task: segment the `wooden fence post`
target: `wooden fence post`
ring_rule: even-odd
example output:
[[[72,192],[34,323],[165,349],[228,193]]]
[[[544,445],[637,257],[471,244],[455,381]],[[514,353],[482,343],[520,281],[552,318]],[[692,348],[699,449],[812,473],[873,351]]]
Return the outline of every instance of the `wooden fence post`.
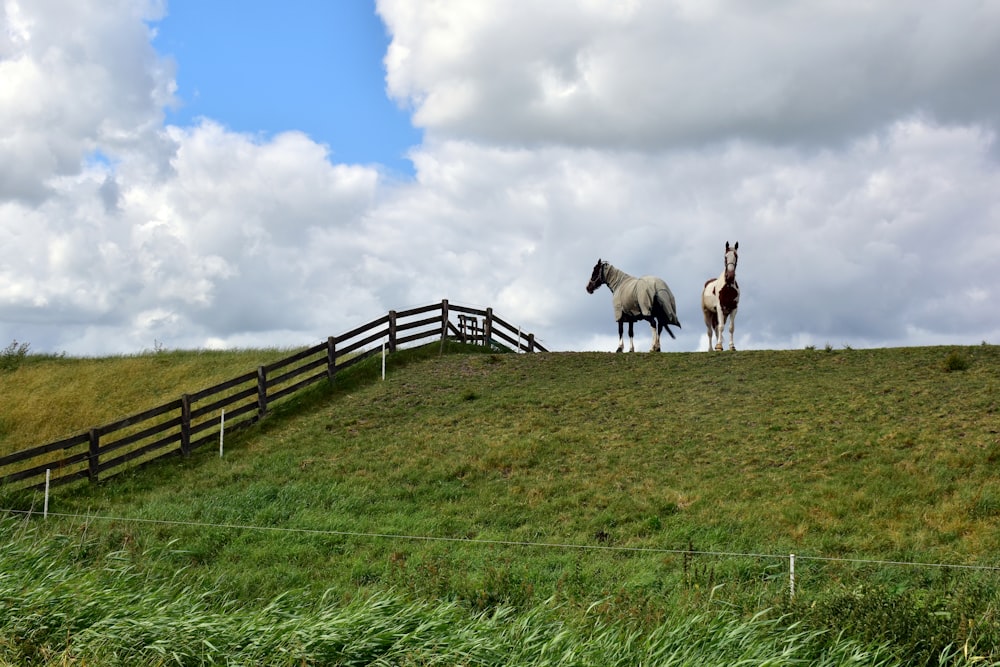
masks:
[[[483,344],[488,347],[492,347],[492,342],[493,308],[487,308],[483,324]]]
[[[181,452],[183,456],[187,457],[190,453],[191,417],[190,397],[186,393],[181,396],[181,422],[180,426],[181,432]]]
[[[334,382],[336,371],[336,340],[334,336],[330,336],[327,340],[327,375],[330,382]]]
[[[258,384],[257,388],[258,398],[258,419],[262,419],[266,415],[267,407],[267,402],[266,371],[263,365],[258,368],[257,376]]]
[[[388,314],[388,349],[389,353],[394,353],[396,350],[396,310],[390,310]]]
[[[98,482],[99,470],[99,434],[97,428],[92,428],[89,432],[88,474],[88,478],[90,482],[94,483]]]
[[[138,458],[140,448],[144,461],[155,456],[182,454],[186,457],[209,438],[198,434],[209,425],[195,422],[193,414],[203,398],[225,392],[216,402],[220,408],[237,402],[238,417],[247,413],[247,426],[267,416],[269,405],[269,368],[275,368],[275,401],[327,376],[331,382],[338,371],[338,354],[347,357],[347,366],[356,361],[354,350],[387,333],[373,333],[384,323],[389,321],[388,340],[390,352],[411,341],[433,338],[434,311],[439,305],[433,304],[406,310],[403,315],[392,309],[387,318],[379,318],[357,328],[342,337],[329,336],[326,341],[278,362],[256,368],[257,391],[255,415],[253,389],[245,386],[246,381],[253,382],[253,371],[193,395],[183,394],[179,399],[109,424],[96,426],[77,435],[40,446],[0,456],[0,481],[14,477],[26,483],[44,473],[50,463],[58,474],[63,466],[70,467],[72,479],[87,477],[90,482],[98,482],[105,471],[112,477],[122,466]],[[511,326],[495,315],[492,308],[482,310],[458,306],[456,324],[450,321],[450,302],[443,298],[440,302],[441,353],[445,351],[453,337],[464,342],[479,341],[492,346],[494,333],[501,339],[510,340],[504,330]],[[525,339],[528,352],[548,351],[535,341],[534,334],[526,334],[518,327],[517,349]],[[282,369],[302,359],[310,359],[302,366],[287,371]],[[427,317],[411,325],[408,316],[427,313]],[[310,373],[287,388],[284,381],[306,374]],[[26,464],[22,462],[43,457],[46,464]],[[52,452],[65,451],[62,459],[52,460]],[[123,435],[117,432],[128,427],[137,427],[144,422],[147,428],[131,428]],[[238,384],[242,389],[230,396],[227,390]],[[368,336],[364,342],[351,343],[357,335]],[[407,331],[419,325],[422,331],[412,335]],[[221,450],[224,425],[219,428]],[[101,456],[107,449],[111,450],[101,463]],[[145,445],[139,444],[155,438],[156,442]],[[159,418],[172,413],[175,418]],[[322,370],[325,352],[326,371]],[[499,323],[501,330],[493,332]],[[397,320],[404,317],[402,326]]]
[[[441,353],[443,353],[445,348],[448,331],[449,314],[448,299],[443,299],[441,306],[441,311],[442,315],[441,320],[442,325],[441,330]]]

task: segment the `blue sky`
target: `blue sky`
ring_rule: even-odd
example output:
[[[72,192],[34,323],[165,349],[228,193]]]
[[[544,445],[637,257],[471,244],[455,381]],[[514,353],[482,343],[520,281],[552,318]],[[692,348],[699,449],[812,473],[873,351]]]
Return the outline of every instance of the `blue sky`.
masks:
[[[374,3],[366,0],[287,0],[281,4],[227,0],[170,0],[166,17],[156,23],[156,50],[177,60],[177,97],[180,104],[166,115],[169,123],[192,125],[200,115],[216,119],[234,131],[269,135],[286,130],[303,131],[316,141],[328,145],[336,162],[376,164],[410,177],[414,173],[406,152],[421,142],[421,133],[411,124],[409,112],[387,98],[383,60],[390,39],[375,11]]]
[[[389,311],[449,301],[493,310],[552,350],[614,350],[618,344],[610,292],[583,290],[598,257],[631,274],[660,276],[675,294],[681,327],[665,351],[695,351],[707,348],[700,295],[705,281],[720,274],[726,241],[740,243],[737,350],[1000,343],[1000,283],[995,280],[1000,234],[1000,3],[977,0],[889,0],[867,3],[748,3],[741,0],[507,0],[503,2],[384,0],[299,0],[279,3],[175,0],[7,0],[0,5],[0,346],[15,338],[40,352],[94,355],[151,350],[305,345],[342,333]],[[649,328],[638,326],[636,349],[649,349]]]

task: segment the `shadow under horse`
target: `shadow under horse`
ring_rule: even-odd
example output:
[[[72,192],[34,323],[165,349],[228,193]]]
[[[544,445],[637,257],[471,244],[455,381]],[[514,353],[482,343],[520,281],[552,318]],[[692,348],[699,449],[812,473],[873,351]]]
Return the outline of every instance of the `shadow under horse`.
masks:
[[[631,353],[635,351],[633,326],[636,321],[648,321],[652,328],[653,341],[650,352],[660,351],[660,334],[664,329],[672,338],[676,338],[669,326],[681,327],[676,314],[676,304],[672,292],[662,279],[652,276],[634,277],[615,267],[608,262],[599,259],[594,267],[591,278],[586,287],[587,292],[591,294],[602,285],[607,285],[613,294],[614,317],[618,325],[619,343],[617,352],[624,352],[623,325],[627,322]]]

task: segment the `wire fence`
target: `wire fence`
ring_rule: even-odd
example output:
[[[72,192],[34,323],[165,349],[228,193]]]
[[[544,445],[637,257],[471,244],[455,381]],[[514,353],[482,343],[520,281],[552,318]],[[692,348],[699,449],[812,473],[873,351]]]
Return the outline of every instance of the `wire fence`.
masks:
[[[11,516],[19,515],[29,518],[33,516],[54,517],[92,522],[101,521],[220,530],[252,531],[334,537],[451,543],[470,545],[518,547],[541,549],[672,555],[693,557],[738,558],[788,562],[789,593],[793,598],[796,593],[795,563],[805,561],[888,567],[931,568],[942,570],[1000,572],[1000,566],[837,557],[796,554],[763,553],[715,550],[682,549],[659,547],[638,547],[550,542],[454,537],[397,533],[297,528],[277,526],[261,526],[249,524],[203,522],[194,521],[48,512],[44,514],[31,510],[0,509]]]

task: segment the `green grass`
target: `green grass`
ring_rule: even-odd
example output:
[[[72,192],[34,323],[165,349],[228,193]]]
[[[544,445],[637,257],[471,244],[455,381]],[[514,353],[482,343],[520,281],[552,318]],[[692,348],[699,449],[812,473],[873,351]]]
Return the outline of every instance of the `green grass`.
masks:
[[[54,557],[58,564],[86,565],[91,577],[122,561],[145,587],[195,591],[206,615],[234,605],[247,614],[260,614],[278,599],[345,610],[374,599],[461,615],[471,624],[500,611],[551,641],[552,623],[566,622],[575,641],[603,628],[622,640],[629,631],[646,640],[675,628],[697,646],[699,632],[748,632],[765,652],[776,651],[775,637],[805,637],[811,656],[850,645],[905,664],[935,664],[941,654],[992,655],[1000,640],[998,572],[894,565],[818,558],[1000,566],[1000,488],[997,402],[1000,352],[986,347],[674,354],[436,354],[436,345],[392,357],[387,381],[380,382],[374,362],[344,373],[334,388],[311,390],[228,444],[224,459],[208,451],[93,486],[56,490],[47,522],[32,521],[39,535],[60,535],[79,547]],[[797,598],[788,600],[787,554],[797,553]],[[11,496],[18,509],[41,505],[38,497]],[[125,582],[126,594],[139,595],[143,587]]]
[[[139,412],[243,374],[265,364],[287,357],[292,352],[280,349],[227,351],[167,351],[136,355],[98,358],[70,358],[29,354],[8,369],[0,367],[0,455],[47,443]]]
[[[196,665],[221,664],[316,665],[470,665],[485,666],[534,665],[703,665],[707,664],[832,665],[899,665],[886,644],[865,645],[760,614],[743,620],[722,612],[676,618],[647,633],[597,619],[567,624],[557,604],[550,601],[521,612],[508,605],[473,614],[455,602],[414,601],[386,592],[342,602],[326,594],[309,600],[285,595],[258,607],[234,600],[219,602],[197,589],[181,587],[170,581],[152,581],[134,569],[128,552],[108,554],[100,568],[76,568],[66,564],[89,556],[87,536],[42,536],[7,519],[0,524],[0,535],[7,546],[0,554],[0,592],[7,613],[0,617],[0,664],[78,665]],[[142,555],[147,560],[169,556],[166,549]]]

